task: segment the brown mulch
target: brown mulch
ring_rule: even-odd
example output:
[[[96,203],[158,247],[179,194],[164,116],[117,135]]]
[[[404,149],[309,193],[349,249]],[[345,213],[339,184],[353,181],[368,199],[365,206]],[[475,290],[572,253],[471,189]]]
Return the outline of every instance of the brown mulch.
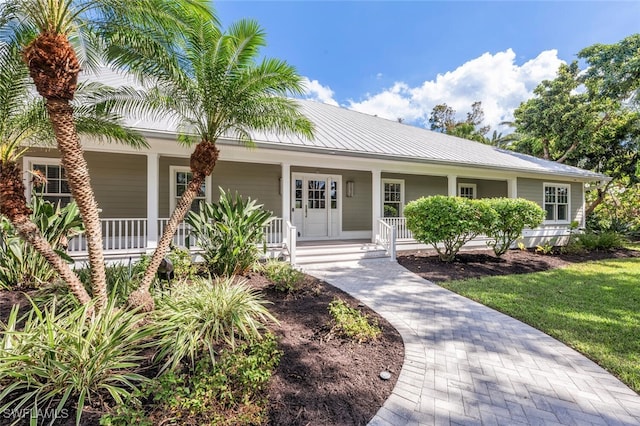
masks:
[[[576,263],[604,259],[617,258],[640,257],[640,251],[624,249],[617,249],[610,251],[594,251],[582,254],[562,254],[557,249],[555,254],[547,255],[537,253],[533,250],[510,250],[500,258],[496,257],[492,250],[470,250],[458,253],[454,262],[448,263],[440,261],[435,250],[421,250],[405,251],[398,253],[398,262],[407,269],[433,282],[439,282],[492,276],[538,272],[561,267]]]
[[[263,290],[265,297],[273,303],[269,308],[281,323],[271,328],[278,337],[279,347],[283,352],[280,363],[271,381],[268,391],[270,425],[366,425],[390,395],[402,366],[404,354],[404,347],[399,333],[383,318],[342,291],[320,280],[307,276],[298,291],[289,294],[276,291],[267,279],[258,274],[251,274],[246,277],[252,286]],[[328,304],[335,298],[340,298],[377,321],[382,330],[382,335],[375,341],[361,344],[334,336],[331,332]],[[0,321],[6,321],[12,306],[17,303],[28,309],[30,305],[21,291],[0,291]],[[82,420],[84,424],[98,425],[100,413],[85,408]],[[379,373],[387,370],[392,376],[390,380],[381,380]],[[66,424],[74,424],[70,417]]]

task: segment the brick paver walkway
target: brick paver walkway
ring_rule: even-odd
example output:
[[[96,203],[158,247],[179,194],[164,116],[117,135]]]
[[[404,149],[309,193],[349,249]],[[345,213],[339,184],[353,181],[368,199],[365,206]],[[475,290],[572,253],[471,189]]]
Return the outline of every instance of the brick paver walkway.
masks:
[[[357,262],[306,266],[305,271],[347,291],[386,318],[402,335],[405,345],[405,360],[393,393],[369,425],[513,425],[640,425],[640,397],[613,376],[585,357],[549,336],[512,318],[430,283],[388,259],[372,259]]]

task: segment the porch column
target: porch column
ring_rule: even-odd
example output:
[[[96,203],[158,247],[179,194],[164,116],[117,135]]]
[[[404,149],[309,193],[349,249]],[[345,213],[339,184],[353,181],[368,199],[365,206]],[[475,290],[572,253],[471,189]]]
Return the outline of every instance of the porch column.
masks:
[[[516,198],[518,197],[517,192],[517,178],[507,179],[507,186],[508,198]]]
[[[284,222],[291,220],[291,179],[290,164],[286,163],[282,163],[281,166],[280,192],[282,197],[282,217]]]
[[[382,195],[381,180],[381,171],[378,169],[371,170],[372,178],[372,242],[376,241],[377,222],[381,216],[382,206],[381,193]]]
[[[159,153],[148,153],[147,156],[147,236],[147,250],[152,250],[156,248],[158,243],[158,220],[159,198]]]
[[[457,190],[457,175],[449,175],[447,176],[448,180],[448,196],[456,196],[458,195]]]

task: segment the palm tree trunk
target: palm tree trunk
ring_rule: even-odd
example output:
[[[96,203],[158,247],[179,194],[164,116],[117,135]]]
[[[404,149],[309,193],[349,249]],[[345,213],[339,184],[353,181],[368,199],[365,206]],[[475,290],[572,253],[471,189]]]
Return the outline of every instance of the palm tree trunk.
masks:
[[[7,217],[21,237],[45,258],[67,284],[70,290],[82,305],[89,303],[91,299],[80,280],[67,263],[56,253],[51,245],[40,233],[38,228],[29,218],[30,211],[26,204],[24,183],[23,185],[20,168],[14,162],[6,163],[0,162],[0,213]]]
[[[129,304],[134,307],[140,307],[147,311],[153,310],[154,303],[149,290],[160,264],[167,253],[174,235],[179,225],[182,221],[189,210],[192,203],[198,194],[206,176],[200,173],[194,173],[192,179],[187,186],[185,191],[179,200],[164,230],[161,238],[142,279],[141,283],[138,289],[131,294],[129,298]]]
[[[92,290],[93,296],[96,301],[96,308],[99,312],[107,303],[106,277],[103,248],[102,229],[98,213],[98,206],[90,182],[89,170],[87,165],[76,129],[73,117],[73,109],[67,100],[47,99],[46,105],[61,155],[62,164],[66,172],[72,195],[78,206],[85,228],[89,257]]]

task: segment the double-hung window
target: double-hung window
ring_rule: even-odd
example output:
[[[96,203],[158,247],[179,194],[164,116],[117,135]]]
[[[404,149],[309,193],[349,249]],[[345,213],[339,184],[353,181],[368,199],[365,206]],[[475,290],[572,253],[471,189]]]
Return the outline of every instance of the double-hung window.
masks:
[[[178,201],[186,190],[189,184],[193,180],[193,175],[189,168],[184,167],[170,166],[171,182],[170,207],[172,212],[176,206]],[[200,203],[207,200],[207,178],[200,187],[196,196],[191,205],[190,210],[193,211],[198,212]]]
[[[25,158],[25,165],[29,172],[27,175],[28,182],[27,186],[28,190],[28,197],[39,196],[45,200],[55,204],[60,203],[61,206],[66,206],[72,199],[69,185],[65,170],[60,164],[58,159],[36,158]]]
[[[546,216],[545,221],[549,223],[568,223],[570,220],[569,214],[570,210],[570,186],[565,184],[545,183],[544,186],[544,208],[546,212]]]
[[[458,196],[461,197],[466,198],[473,199],[477,197],[477,188],[476,184],[459,183],[458,186]]]
[[[404,180],[388,179],[383,179],[383,217],[401,217],[403,208],[404,198]]]

